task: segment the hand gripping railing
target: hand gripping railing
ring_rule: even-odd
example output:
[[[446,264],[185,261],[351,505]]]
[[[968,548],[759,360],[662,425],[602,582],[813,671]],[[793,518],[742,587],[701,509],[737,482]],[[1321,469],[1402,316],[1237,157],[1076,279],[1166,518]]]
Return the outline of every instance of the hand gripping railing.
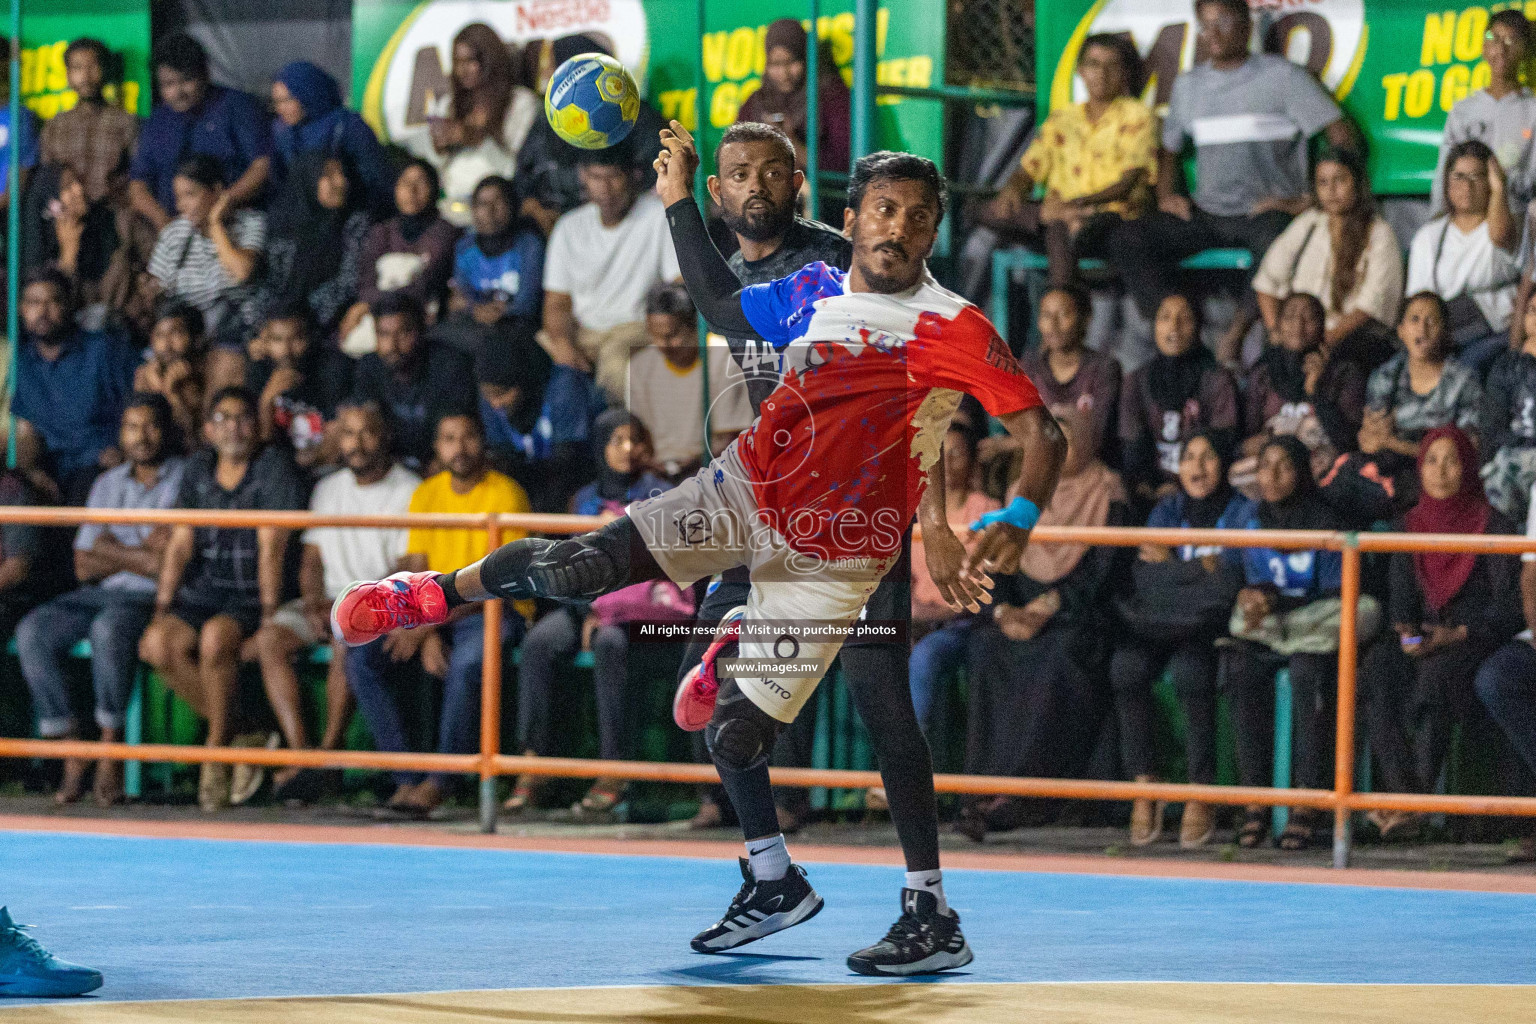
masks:
[[[1536,798],[1354,792],[1357,624],[1362,552],[1460,551],[1513,556],[1536,551],[1536,539],[1512,536],[1241,530],[1194,530],[1100,527],[1038,527],[1032,535],[1032,543],[1076,543],[1128,547],[1150,544],[1340,551],[1342,568],[1335,774],[1333,790],[1282,789],[1182,784],[951,775],[936,776],[936,789],[950,793],[1123,801],[1141,798],[1240,805],[1278,805],[1334,811],[1334,865],[1348,866],[1351,813],[1364,809],[1475,815],[1536,815]],[[481,741],[479,754],[404,753],[180,746],[0,738],[0,757],[113,759],[190,763],[213,762],[262,765],[457,772],[480,775],[480,822],[485,831],[495,830],[497,803],[494,784],[499,776],[519,773],[564,777],[605,777],[684,783],[715,782],[712,765],[515,756],[500,754],[501,652],[501,602],[487,602],[481,709]],[[0,507],[0,523],[69,526],[87,522],[296,529],[324,526],[364,528],[453,528],[486,530],[489,545],[495,548],[506,530],[567,535],[593,529],[603,521],[595,517],[529,514],[324,515],[305,512],[232,512]],[[881,784],[877,772],[774,767],[771,773],[775,785],[862,788]]]

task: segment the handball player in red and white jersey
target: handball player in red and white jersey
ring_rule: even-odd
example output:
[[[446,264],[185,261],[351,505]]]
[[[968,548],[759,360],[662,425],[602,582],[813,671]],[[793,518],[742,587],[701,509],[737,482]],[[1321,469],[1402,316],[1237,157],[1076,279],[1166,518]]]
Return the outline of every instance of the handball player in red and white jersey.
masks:
[[[900,554],[903,533],[918,509],[961,394],[971,394],[1021,442],[1024,458],[1012,505],[973,526],[983,532],[968,556],[942,519],[924,516],[923,527],[935,580],[958,603],[975,608],[990,599],[990,571],[1016,567],[1031,528],[1053,493],[1066,445],[1033,385],[979,309],[935,283],[926,266],[944,211],[945,183],[930,160],[886,151],[860,159],[851,178],[844,226],[854,248],[847,274],[816,262],[783,279],[743,289],[712,243],[690,191],[698,158],[689,134],[675,121],[662,134],[657,177],[686,286],[709,326],[723,336],[759,338],[781,352],[782,384],[762,404],[759,417],[714,463],[671,491],[637,503],[599,531],[565,540],[520,540],[453,574],[409,573],[350,587],[333,606],[333,629],[348,644],[366,643],[394,629],[438,623],[461,602],[535,597],[581,600],[663,576],[682,586],[744,564],[752,582],[744,613],[733,625],[738,661],[733,679],[710,671],[689,675],[678,695],[675,714],[685,727],[703,727],[712,758],[743,822],[748,855],[741,863],[744,883],[721,920],[691,940],[698,952],[722,952],[810,919],[824,905],[776,831],[768,776],[761,771],[778,732],[810,697],[878,583]],[[849,957],[850,968],[868,974],[920,974],[962,966],[973,958],[935,870],[902,890],[902,915],[883,940]]]

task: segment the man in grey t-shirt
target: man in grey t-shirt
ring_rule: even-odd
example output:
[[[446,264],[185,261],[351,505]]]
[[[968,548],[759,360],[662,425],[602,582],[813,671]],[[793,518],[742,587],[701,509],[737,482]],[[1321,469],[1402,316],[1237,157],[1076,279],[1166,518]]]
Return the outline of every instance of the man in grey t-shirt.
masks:
[[[1310,204],[1308,142],[1321,131],[1335,148],[1358,149],[1356,134],[1330,96],[1306,70],[1277,55],[1249,53],[1252,22],[1246,0],[1198,0],[1199,48],[1209,59],[1176,78],[1164,123],[1157,184],[1158,211],[1124,224],[1109,247],[1111,260],[1145,316],[1152,319],[1162,298],[1174,290],[1178,261],[1201,250],[1216,247],[1246,248],[1258,259],[1291,220]],[[1197,187],[1192,198],[1177,191],[1180,156],[1189,143],[1195,148]],[[1245,329],[1253,320],[1240,315],[1235,328]]]

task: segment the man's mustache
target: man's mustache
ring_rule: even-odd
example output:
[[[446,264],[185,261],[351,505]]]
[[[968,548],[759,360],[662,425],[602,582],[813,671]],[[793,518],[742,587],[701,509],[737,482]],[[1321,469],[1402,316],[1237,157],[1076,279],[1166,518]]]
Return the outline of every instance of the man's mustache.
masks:
[[[891,241],[887,241],[878,244],[873,247],[875,251],[886,251],[902,259],[907,259],[909,254],[907,250],[899,242]]]

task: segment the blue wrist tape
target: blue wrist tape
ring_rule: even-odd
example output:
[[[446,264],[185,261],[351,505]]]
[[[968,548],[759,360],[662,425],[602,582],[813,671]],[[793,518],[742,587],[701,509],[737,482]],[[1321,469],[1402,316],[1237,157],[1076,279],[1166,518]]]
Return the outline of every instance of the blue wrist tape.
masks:
[[[1009,505],[1002,509],[983,514],[978,520],[971,524],[970,530],[978,531],[996,522],[1004,522],[1019,528],[1027,530],[1032,529],[1040,517],[1040,511],[1034,502],[1022,497],[1015,497]]]

